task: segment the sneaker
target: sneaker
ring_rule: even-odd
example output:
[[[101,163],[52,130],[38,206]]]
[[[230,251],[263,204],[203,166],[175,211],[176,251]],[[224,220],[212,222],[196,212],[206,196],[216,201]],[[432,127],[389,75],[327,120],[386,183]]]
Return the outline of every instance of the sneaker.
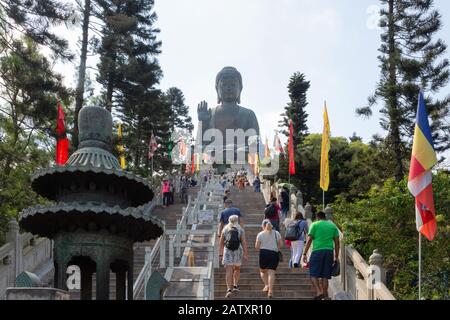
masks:
[[[226,294],[225,298],[229,298],[233,295],[233,291],[230,289],[228,289]]]
[[[233,288],[233,292],[239,292],[240,290],[239,285],[234,285]]]

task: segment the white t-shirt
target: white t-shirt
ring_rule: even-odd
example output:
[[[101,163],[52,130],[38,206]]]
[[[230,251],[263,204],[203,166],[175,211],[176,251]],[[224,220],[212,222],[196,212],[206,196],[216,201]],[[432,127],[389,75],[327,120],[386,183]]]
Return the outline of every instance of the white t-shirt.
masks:
[[[267,232],[263,231],[258,234],[256,239],[261,243],[260,249],[270,250],[273,251],[278,252],[278,242],[281,238],[281,234],[277,231],[276,230],[272,230],[272,232]]]

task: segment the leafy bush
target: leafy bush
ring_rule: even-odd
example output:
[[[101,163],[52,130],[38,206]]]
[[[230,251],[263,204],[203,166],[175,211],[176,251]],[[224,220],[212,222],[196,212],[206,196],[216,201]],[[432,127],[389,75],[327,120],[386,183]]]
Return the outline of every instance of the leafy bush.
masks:
[[[338,196],[334,205],[336,222],[342,228],[348,243],[353,245],[365,259],[369,258],[374,249],[378,249],[384,254],[386,267],[391,275],[393,280],[388,285],[398,299],[418,299],[418,234],[415,223],[415,208],[414,199],[409,192],[407,186],[407,178],[398,183],[391,179],[387,180],[382,187],[374,186],[362,199],[349,202],[342,196]],[[450,256],[450,174],[443,172],[435,174],[433,182],[438,224],[438,233],[434,242],[423,241],[422,249],[423,265],[423,296],[428,299],[449,299]]]

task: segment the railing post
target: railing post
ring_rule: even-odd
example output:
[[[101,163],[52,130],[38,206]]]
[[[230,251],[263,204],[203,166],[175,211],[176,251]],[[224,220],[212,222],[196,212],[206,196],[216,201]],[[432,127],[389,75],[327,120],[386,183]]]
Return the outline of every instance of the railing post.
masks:
[[[188,230],[187,229],[187,214],[189,214],[185,211],[184,210],[183,214],[181,230],[184,231]],[[182,237],[182,241],[187,241],[187,236],[185,233]]]
[[[19,223],[14,219],[9,222],[8,227],[8,231],[6,237],[6,241],[12,243],[14,250],[14,255],[11,262],[13,263],[14,269],[14,280],[23,270],[23,253],[21,237],[19,230]]]
[[[342,287],[345,292],[347,291],[347,284],[346,279],[347,273],[346,275],[347,269],[347,264],[345,242],[344,234],[342,232],[342,236],[340,240],[340,258],[341,276],[340,274],[341,279],[341,283]]]
[[[206,277],[207,278],[203,278],[203,300],[208,300],[210,295],[210,285],[211,279],[209,279]]]
[[[313,216],[312,210],[312,206],[309,204],[311,203],[307,203],[305,207],[305,219],[312,219],[312,214]]]
[[[174,266],[174,235],[170,235],[169,238],[169,267],[173,268]]]
[[[181,227],[181,221],[179,220],[177,220],[176,230],[177,232],[175,236],[176,256],[178,259],[181,255],[181,246],[180,248],[181,237],[180,233]]]
[[[367,288],[368,286],[368,294],[369,300],[374,300],[375,296],[374,293],[377,286],[380,283],[386,284],[386,272],[383,266],[384,259],[382,254],[376,249],[370,257],[369,260],[369,266],[368,283]]]
[[[163,235],[162,236],[160,244],[160,268],[163,269],[166,267],[166,237],[167,236]]]
[[[333,221],[333,213],[334,213],[333,209],[329,203],[325,209],[324,208],[324,212],[326,215],[326,219],[329,221]]]
[[[145,249],[145,262],[144,266],[148,264],[146,273],[145,271],[144,284],[144,293],[145,295],[147,283],[152,271],[152,266],[151,255],[152,249],[150,246],[146,246]]]

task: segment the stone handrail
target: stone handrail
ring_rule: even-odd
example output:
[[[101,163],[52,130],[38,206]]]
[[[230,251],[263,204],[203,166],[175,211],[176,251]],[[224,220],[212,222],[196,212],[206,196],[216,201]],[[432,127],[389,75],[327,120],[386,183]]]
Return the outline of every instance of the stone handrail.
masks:
[[[160,261],[159,264],[161,268],[161,250],[163,246],[161,245],[165,240],[165,236],[163,235],[158,238],[153,248],[145,247],[145,261],[144,265],[135,282],[133,286],[133,299],[136,300],[144,290],[145,293],[146,284],[154,269],[155,263],[159,254]]]
[[[16,277],[24,271],[36,272],[40,267],[49,262],[52,258],[52,242],[48,239],[35,237],[29,233],[19,234],[19,224],[14,220],[9,223],[9,230],[7,234],[7,243],[0,248],[0,299],[4,299],[7,287],[14,287]],[[44,274],[39,275],[43,277],[47,280],[48,275]]]

